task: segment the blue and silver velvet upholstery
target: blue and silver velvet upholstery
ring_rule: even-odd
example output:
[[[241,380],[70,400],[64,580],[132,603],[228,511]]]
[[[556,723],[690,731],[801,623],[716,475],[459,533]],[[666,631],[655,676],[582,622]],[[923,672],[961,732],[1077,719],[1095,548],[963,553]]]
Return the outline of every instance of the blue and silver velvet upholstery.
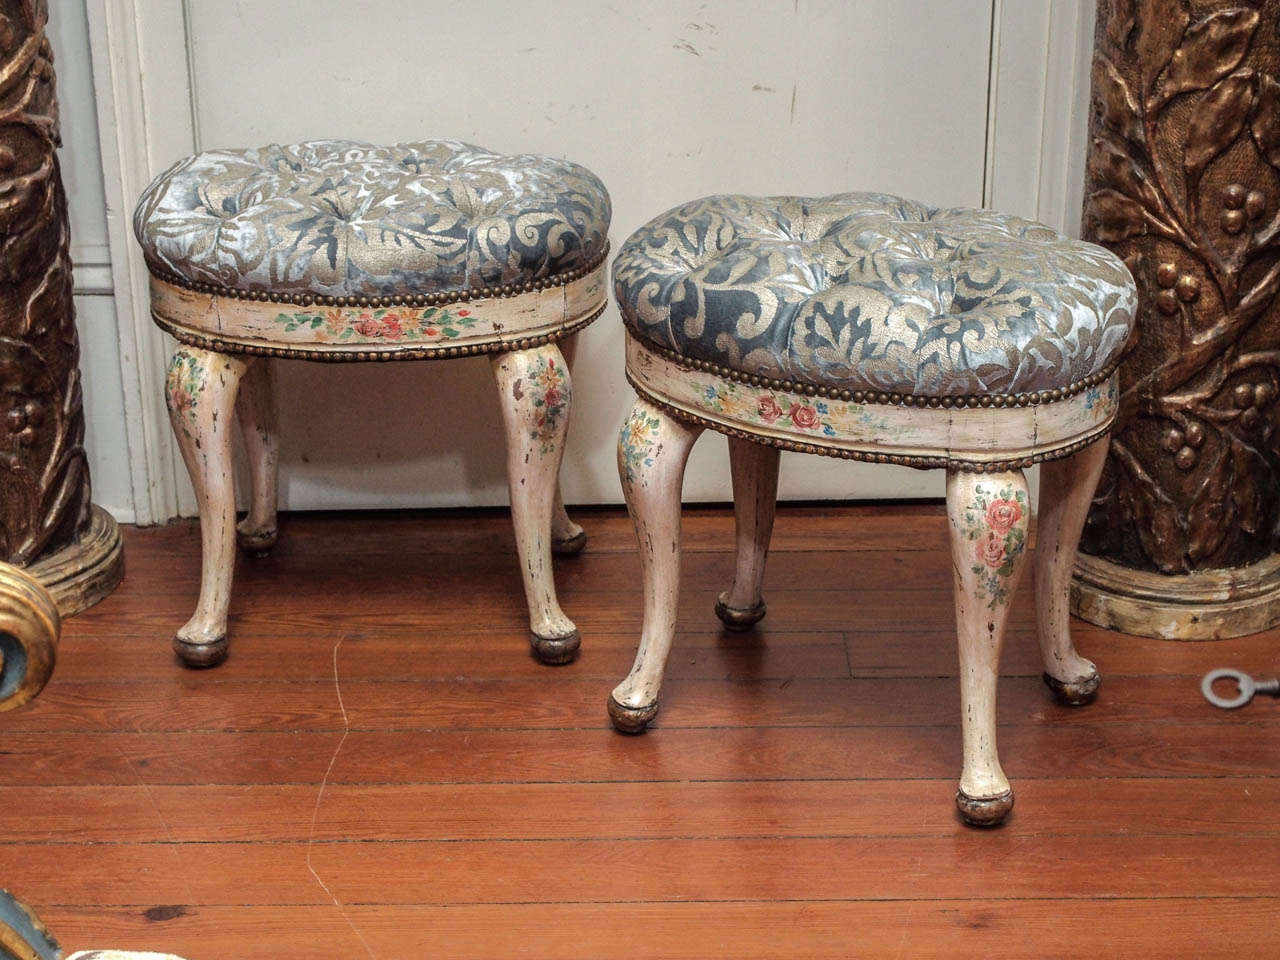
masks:
[[[1022,393],[1063,388],[1103,371],[1116,361],[1130,334],[1136,309],[1134,286],[1124,263],[1104,248],[1068,238],[1042,224],[985,210],[935,208],[886,194],[850,193],[817,198],[719,195],[684,204],[654,219],[630,236],[613,262],[613,280],[625,322],[637,337],[687,358],[708,361],[737,372],[837,387],[932,397]]]
[[[134,229],[151,272],[240,291],[338,296],[399,296],[430,291],[460,291],[540,280],[587,263],[604,251],[611,212],[609,195],[599,178],[580,165],[539,155],[503,155],[453,140],[437,140],[382,146],[344,140],[317,140],[294,145],[205,152],[178,162],[154,181],[141,197],[134,216]]]

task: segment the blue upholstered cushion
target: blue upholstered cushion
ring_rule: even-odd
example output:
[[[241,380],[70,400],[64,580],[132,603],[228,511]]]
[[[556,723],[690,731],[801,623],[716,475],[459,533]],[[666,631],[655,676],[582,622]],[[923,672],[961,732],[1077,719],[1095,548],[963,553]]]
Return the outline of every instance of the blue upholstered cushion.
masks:
[[[553,275],[590,261],[605,248],[611,213],[609,193],[589,170],[568,161],[533,155],[504,156],[458,141],[439,140],[383,146],[340,140],[321,140],[286,146],[204,152],[176,163],[151,184],[139,201],[134,218],[135,232],[152,271],[239,290],[300,294],[387,296],[520,283]]]
[[[1104,370],[1117,359],[1132,330],[1136,303],[1134,282],[1123,262],[1102,247],[1068,238],[1041,224],[980,209],[938,209],[884,194],[852,193],[819,198],[712,196],[675,208],[638,229],[621,248],[612,266],[615,289],[624,319],[638,336],[689,358],[710,361],[741,372],[833,386],[930,396],[1018,393],[1062,388]]]

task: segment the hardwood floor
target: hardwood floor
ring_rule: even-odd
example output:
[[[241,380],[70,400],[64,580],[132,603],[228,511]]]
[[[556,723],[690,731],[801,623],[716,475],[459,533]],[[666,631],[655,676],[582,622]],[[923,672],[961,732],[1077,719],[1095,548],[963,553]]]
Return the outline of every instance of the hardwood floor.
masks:
[[[727,509],[687,510],[681,624],[659,720],[647,735],[628,739],[609,730],[604,700],[630,664],[640,624],[638,566],[630,525],[621,510],[576,512],[591,536],[586,554],[557,561],[562,603],[584,633],[583,657],[570,667],[544,668],[530,658],[511,528],[505,513],[291,515],[270,559],[238,562],[230,660],[209,673],[183,670],[169,650],[170,634],[191,612],[199,573],[196,524],[127,531],[127,579],[110,599],[66,624],[56,677],[38,702],[0,718],[0,882],[32,903],[69,949],[109,946],[172,951],[194,960],[381,958],[786,958],[1273,957],[1280,910],[1280,705],[1269,699],[1229,714],[1206,705],[1197,688],[1203,672],[1225,664],[1259,672],[1280,669],[1280,633],[1200,645],[1127,638],[1075,622],[1078,645],[1104,672],[1099,702],[1080,711],[1056,707],[1040,682],[1028,577],[1015,608],[1000,687],[1001,753],[1018,801],[1006,827],[985,833],[961,826],[951,804],[960,757],[951,577],[941,506],[780,508],[766,585],[769,615],[756,634],[722,634],[711,607],[731,576],[732,517]]]

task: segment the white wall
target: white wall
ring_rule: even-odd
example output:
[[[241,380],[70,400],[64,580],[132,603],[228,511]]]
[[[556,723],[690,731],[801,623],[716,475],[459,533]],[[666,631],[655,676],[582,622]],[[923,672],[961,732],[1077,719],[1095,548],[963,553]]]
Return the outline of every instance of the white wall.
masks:
[[[946,205],[984,203],[1066,224],[1080,204],[1062,201],[1074,172],[1069,158],[1081,123],[1079,56],[1090,28],[1087,0],[663,0],[646,4],[421,0],[311,0],[303,18],[290,0],[54,0],[54,15],[88,2],[110,204],[118,206],[101,230],[111,242],[126,358],[124,408],[113,394],[94,415],[94,471],[131,477],[139,517],[159,519],[190,503],[156,419],[163,411],[145,394],[158,386],[159,339],[146,325],[136,257],[121,221],[147,177],[190,150],[339,135],[381,141],[449,135],[499,149],[565,155],[596,170],[614,195],[614,246],[646,219],[684,200],[715,191],[818,194],[853,189],[883,189]],[[496,402],[484,359],[413,364],[343,365],[279,364],[278,386],[284,441],[282,500],[287,508],[492,504],[506,502]],[[581,338],[574,376],[576,404],[564,477],[568,502],[618,502],[613,444],[632,394],[622,375],[620,323],[612,307]],[[941,475],[788,455],[782,471],[782,497],[794,498],[941,495]],[[685,488],[687,499],[727,499],[729,486],[723,438],[708,435],[694,451]],[[122,408],[126,435],[147,466],[112,464],[107,449]],[[123,382],[95,352],[85,371],[109,393]],[[75,202],[101,205],[88,188]]]
[[[81,345],[86,417],[86,445],[90,460],[94,500],[123,521],[133,520],[133,501],[124,424],[124,402],[120,373],[115,305],[112,295],[103,187],[86,16],[83,0],[53,0],[48,32],[54,49],[64,146],[61,152],[62,170],[70,206],[76,313]]]

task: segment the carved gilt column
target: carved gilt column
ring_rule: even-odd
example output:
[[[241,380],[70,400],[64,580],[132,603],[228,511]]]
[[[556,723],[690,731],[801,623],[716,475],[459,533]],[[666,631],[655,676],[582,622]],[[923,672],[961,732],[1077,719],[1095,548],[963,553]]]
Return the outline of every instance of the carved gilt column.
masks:
[[[1135,634],[1187,639],[1224,637],[1259,631],[1280,622],[1280,269],[1280,2],[1212,2],[1208,0],[1099,0],[1096,32],[1084,235],[1124,256],[1139,285],[1139,327],[1122,369],[1122,400],[1107,467],[1087,524],[1073,586],[1073,611],[1087,620]]]
[[[59,135],[52,52],[44,31],[48,18],[46,0],[0,0],[0,558],[23,568],[50,591],[64,616],[83,609],[110,593],[124,572],[120,538],[113,518],[91,504],[89,470],[85,452],[78,337],[74,317],[67,206],[56,151]]]

